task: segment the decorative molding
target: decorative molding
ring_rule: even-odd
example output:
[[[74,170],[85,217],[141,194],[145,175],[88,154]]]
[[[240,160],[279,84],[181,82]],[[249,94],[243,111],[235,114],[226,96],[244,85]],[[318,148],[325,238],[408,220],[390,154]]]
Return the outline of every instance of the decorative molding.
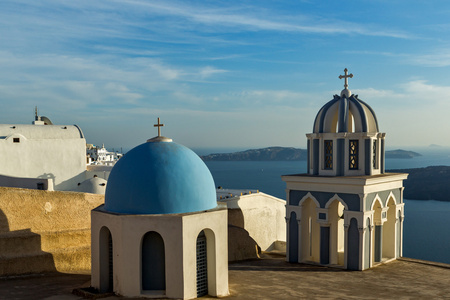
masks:
[[[299,202],[298,206],[302,206],[304,201],[305,202],[308,198],[309,199],[313,200],[317,207],[320,208],[320,204],[316,198],[309,192],[299,201]]]
[[[383,202],[380,197],[378,193],[377,193],[373,201],[372,202],[370,210],[374,211],[374,206],[377,201],[379,201],[381,208],[385,207],[383,206]]]
[[[328,201],[325,206],[326,209],[330,208],[329,207],[333,202],[333,201],[337,200],[344,206],[345,210],[349,210],[348,207],[348,206],[342,198],[341,198],[336,194],[334,194],[334,196],[328,200]]]
[[[383,206],[387,207],[388,205],[388,203],[391,197],[394,201],[394,204],[397,205],[398,205],[397,202],[397,200],[392,191],[390,191],[390,192],[386,200],[385,201],[385,205]]]

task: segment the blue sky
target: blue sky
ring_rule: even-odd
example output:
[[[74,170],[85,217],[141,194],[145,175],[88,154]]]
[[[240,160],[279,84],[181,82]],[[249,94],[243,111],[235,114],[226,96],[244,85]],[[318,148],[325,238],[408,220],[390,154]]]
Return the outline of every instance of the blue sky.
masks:
[[[283,1],[126,1],[14,1],[2,0],[0,6],[0,123],[30,123],[33,119],[35,106],[56,124],[77,124],[82,128],[89,143],[128,148],[133,147],[156,135],[155,123],[158,116],[165,125],[161,133],[191,148],[249,148],[271,146],[306,147],[305,134],[311,132],[315,115],[321,106],[342,90],[344,82],[338,78],[346,66],[355,77],[349,80],[349,88],[376,111],[381,132],[387,132],[387,147],[410,147],[434,144],[449,146],[450,108],[450,1]]]

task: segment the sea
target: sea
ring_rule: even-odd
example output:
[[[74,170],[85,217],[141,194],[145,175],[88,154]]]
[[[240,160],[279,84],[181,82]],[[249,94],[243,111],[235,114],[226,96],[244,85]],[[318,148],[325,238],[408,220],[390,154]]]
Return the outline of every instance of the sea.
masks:
[[[431,200],[425,201],[410,199],[404,199],[405,205],[403,256],[413,258],[450,264],[450,194],[448,202]],[[206,164],[212,173],[216,186],[233,189],[249,189],[256,190],[286,200],[285,184],[279,176],[293,174],[306,173],[306,161],[207,161]],[[386,159],[386,170],[412,168],[418,168],[441,165],[450,167],[450,150],[446,149],[423,149],[411,150],[422,154],[422,156],[406,159]],[[195,151],[201,155],[213,153],[203,149]],[[216,153],[227,153],[218,151]]]

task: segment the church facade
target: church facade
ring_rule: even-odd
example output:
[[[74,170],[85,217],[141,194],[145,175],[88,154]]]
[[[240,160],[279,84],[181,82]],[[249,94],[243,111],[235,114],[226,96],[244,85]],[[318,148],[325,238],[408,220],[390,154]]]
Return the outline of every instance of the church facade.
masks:
[[[339,77],[345,79],[344,90],[321,108],[314,121],[313,132],[307,135],[308,155],[307,174],[289,175],[281,176],[287,186],[286,220],[287,224],[287,261],[292,262],[307,262],[340,267],[352,270],[363,270],[382,262],[402,256],[404,206],[403,199],[403,180],[407,178],[407,174],[385,173],[384,155],[385,149],[385,134],[379,131],[377,118],[372,108],[349,90],[347,80],[354,76],[345,70],[345,75]]]

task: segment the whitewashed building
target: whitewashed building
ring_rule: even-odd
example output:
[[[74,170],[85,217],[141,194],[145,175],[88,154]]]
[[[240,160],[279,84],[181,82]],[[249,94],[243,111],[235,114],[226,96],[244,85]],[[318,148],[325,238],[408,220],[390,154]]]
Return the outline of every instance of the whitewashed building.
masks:
[[[85,180],[86,162],[86,142],[82,130],[76,125],[54,125],[47,117],[39,117],[36,112],[36,117],[32,124],[0,124],[0,186],[20,187],[36,189],[55,190],[74,190],[78,183]]]
[[[344,90],[321,108],[314,121],[313,132],[307,135],[308,155],[307,174],[281,176],[287,185],[286,219],[287,223],[287,261],[292,262],[309,262],[340,267],[352,270],[364,270],[378,263],[401,257],[402,253],[404,207],[403,198],[403,180],[407,179],[407,174],[385,173],[385,133],[379,132],[378,123],[375,113],[371,107],[349,91],[347,79],[353,77],[345,68],[345,75],[338,78],[345,78]]]
[[[108,151],[102,143],[102,147],[91,145],[93,144],[88,144],[86,148],[87,162],[88,165],[93,164],[108,165],[112,166],[115,162],[123,156],[123,154],[121,153]]]
[[[190,299],[208,294],[219,297],[228,296],[227,211],[226,207],[218,206],[213,178],[207,167],[196,154],[189,149],[159,135],[129,151],[112,169],[106,190],[105,203],[92,211],[92,274],[91,285],[103,292],[110,291],[128,297],[146,297]]]

